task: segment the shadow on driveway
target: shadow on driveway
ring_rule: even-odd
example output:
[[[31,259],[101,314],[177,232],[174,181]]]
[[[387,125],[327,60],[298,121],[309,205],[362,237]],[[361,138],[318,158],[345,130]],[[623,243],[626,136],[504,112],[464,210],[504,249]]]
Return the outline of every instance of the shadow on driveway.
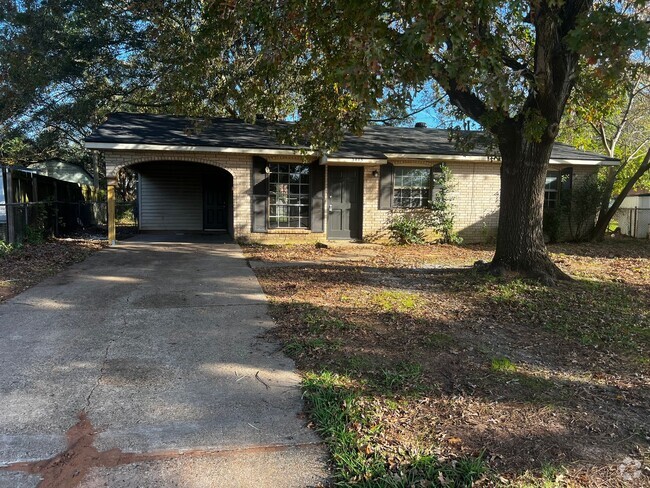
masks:
[[[101,453],[115,448],[122,453],[153,453],[154,458],[139,458],[139,464],[91,468],[84,479],[74,481],[80,486],[113,486],[117,479],[130,482],[119,486],[158,486],[175,483],[185,486],[314,486],[326,477],[320,440],[301,421],[301,394],[293,363],[261,335],[274,325],[267,313],[267,300],[238,246],[221,236],[187,235],[140,235],[96,254],[0,306],[1,359],[0,396],[0,464],[46,460],[66,450],[66,432],[79,421],[80,412],[94,428],[92,447]],[[34,487],[40,478],[16,472],[0,471],[0,483]],[[177,454],[185,450],[188,455],[156,458],[155,453]],[[233,456],[215,457],[214,452],[231,451]],[[189,455],[201,451],[213,453],[205,456]]]

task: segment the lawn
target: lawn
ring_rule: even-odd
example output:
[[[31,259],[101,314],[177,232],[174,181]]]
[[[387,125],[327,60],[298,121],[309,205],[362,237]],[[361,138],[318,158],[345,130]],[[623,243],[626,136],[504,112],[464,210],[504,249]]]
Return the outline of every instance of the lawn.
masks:
[[[342,485],[377,486],[650,486],[650,242],[614,239],[602,244],[564,244],[550,247],[554,260],[576,280],[550,288],[529,280],[490,277],[472,270],[475,260],[489,260],[493,249],[477,246],[339,246],[321,249],[311,246],[249,246],[244,249],[271,303],[271,312],[278,325],[274,333],[301,372],[311,422],[330,447],[335,481]]]
[[[0,255],[0,303],[18,294],[48,277],[57,273],[72,264],[83,260],[90,254],[106,246],[106,241],[79,239],[51,239],[37,244],[25,244],[16,248],[2,245]]]

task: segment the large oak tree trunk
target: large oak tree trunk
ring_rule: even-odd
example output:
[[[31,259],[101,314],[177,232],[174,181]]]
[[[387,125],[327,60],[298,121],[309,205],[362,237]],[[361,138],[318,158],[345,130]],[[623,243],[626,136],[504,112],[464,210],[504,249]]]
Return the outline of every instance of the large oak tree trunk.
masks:
[[[527,141],[520,130],[501,139],[499,146],[502,158],[501,174],[500,211],[495,255],[491,265],[494,270],[507,269],[549,281],[569,278],[550,259],[546,249],[543,232],[543,208],[545,177],[554,140],[547,136],[539,142]]]

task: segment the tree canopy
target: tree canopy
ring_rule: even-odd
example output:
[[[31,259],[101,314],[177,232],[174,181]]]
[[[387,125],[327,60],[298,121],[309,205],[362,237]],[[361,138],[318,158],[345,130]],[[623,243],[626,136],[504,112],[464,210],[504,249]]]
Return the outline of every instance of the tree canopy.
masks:
[[[645,2],[538,1],[534,2],[380,1],[279,1],[239,0],[208,2],[193,0],[147,2],[68,0],[4,1],[0,17],[0,119],[5,129],[29,126],[58,131],[71,141],[79,141],[106,113],[118,109],[184,113],[201,116],[230,115],[252,119],[261,111],[270,119],[296,118],[302,135],[321,148],[334,145],[343,130],[359,131],[378,113],[402,113],[425,86],[445,93],[462,116],[468,116],[491,131],[510,119],[523,118],[530,137],[539,137],[547,116],[542,92],[555,83],[543,65],[552,61],[567,64],[570,57],[583,57],[588,68],[570,74],[574,79],[583,73],[613,88],[632,51],[642,49],[648,33]],[[565,53],[553,53],[539,47],[559,34]]]
[[[201,117],[226,114],[253,120],[256,113],[264,113],[269,119],[295,119],[291,135],[325,152],[336,146],[345,131],[358,132],[379,113],[403,113],[425,86],[445,96],[459,116],[469,117],[492,134],[501,158],[501,211],[495,263],[509,268],[559,275],[546,256],[542,231],[543,181],[553,143],[558,133],[567,101],[580,77],[597,80],[598,89],[613,90],[635,54],[645,51],[648,41],[648,5],[642,0],[439,0],[221,0],[168,0],[157,2],[66,0],[8,0],[0,14],[0,118],[6,139],[15,131],[32,134],[39,128],[58,132],[67,140],[78,141],[105,113],[119,109],[182,113]]]

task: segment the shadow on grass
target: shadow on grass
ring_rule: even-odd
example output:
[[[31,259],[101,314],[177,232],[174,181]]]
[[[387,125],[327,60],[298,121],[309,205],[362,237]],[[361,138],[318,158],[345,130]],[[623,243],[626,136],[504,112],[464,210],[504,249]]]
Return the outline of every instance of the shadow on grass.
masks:
[[[422,451],[411,451],[402,448],[388,449],[384,446],[379,447],[376,438],[381,436],[383,430],[365,410],[362,398],[356,390],[348,385],[348,380],[343,376],[326,372],[307,374],[304,383],[305,395],[310,413],[316,424],[316,428],[328,445],[336,468],[335,479],[338,486],[384,487],[439,486],[471,486],[481,478],[486,479],[491,475],[481,453],[476,456],[442,460],[432,452]]]
[[[436,269],[428,270],[340,265],[281,270],[282,280],[274,280],[279,270],[262,270],[261,275],[266,292],[277,300],[272,312],[281,326],[278,333],[302,371],[315,371],[315,379],[327,374],[348,379],[337,386],[339,394],[360,397],[362,406],[373,398],[389,411],[391,402],[406,402],[408,428],[397,428],[396,440],[405,430],[426,440],[423,444],[436,453],[426,467],[447,476],[443,459],[450,454],[458,459],[476,460],[481,452],[500,473],[540,471],[545,465],[574,462],[595,465],[618,461],[640,446],[648,450],[650,393],[642,372],[649,345],[647,296],[641,286],[581,280],[550,289],[531,282],[498,280],[477,275],[466,269]],[[410,476],[427,478],[433,471],[404,470],[397,478],[389,460],[393,451],[374,445],[371,423],[356,429],[371,454],[354,452],[354,460],[333,458],[345,471],[342,479],[356,479],[369,469],[371,479],[389,476],[402,482]],[[439,433],[462,439],[462,449],[440,448]],[[410,454],[405,465],[417,465],[421,450]],[[359,467],[351,472],[348,465]]]
[[[593,258],[641,258],[650,259],[650,241],[643,239],[632,238],[623,236],[618,238],[610,238],[601,242],[589,243],[591,242],[579,243],[561,243],[548,245],[550,253],[559,253],[569,255]]]

